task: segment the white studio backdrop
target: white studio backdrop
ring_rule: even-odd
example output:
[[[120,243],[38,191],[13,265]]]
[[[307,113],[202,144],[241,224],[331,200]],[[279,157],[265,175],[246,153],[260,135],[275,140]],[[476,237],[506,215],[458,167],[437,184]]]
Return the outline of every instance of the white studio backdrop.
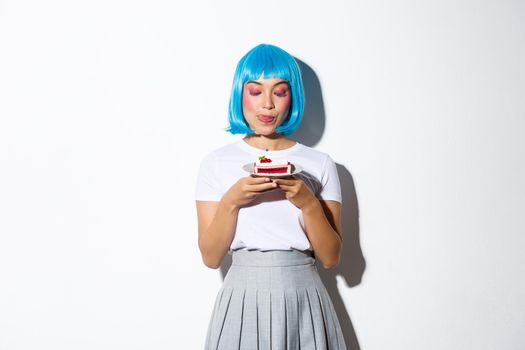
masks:
[[[93,1],[0,1],[0,350],[202,349],[208,321],[224,271],[205,268],[198,251],[196,218],[193,194],[199,162],[208,151],[239,138],[223,132],[233,71],[240,56],[260,42],[278,44],[298,58],[309,73],[310,121],[299,140],[330,154],[340,167],[345,201],[345,256],[340,266],[325,273],[350,350],[523,349],[525,341],[525,222],[525,139],[525,3],[521,1],[334,1],[253,2]]]

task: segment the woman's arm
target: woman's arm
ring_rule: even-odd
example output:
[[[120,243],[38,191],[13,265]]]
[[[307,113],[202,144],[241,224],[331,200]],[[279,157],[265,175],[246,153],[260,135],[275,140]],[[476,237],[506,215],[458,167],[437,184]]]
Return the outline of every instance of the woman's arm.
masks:
[[[198,243],[204,264],[209,267],[215,269],[219,267],[222,260],[226,254],[233,239],[235,232],[239,208],[251,202],[260,194],[267,190],[277,187],[276,183],[271,182],[269,178],[257,177],[252,177],[248,176],[240,179],[225,193],[219,202],[203,201],[196,201],[198,220]]]
[[[324,268],[329,269],[339,265],[342,250],[341,219],[341,204],[336,201],[320,201],[316,199],[306,206],[301,208],[308,238],[315,252],[315,254],[321,261]]]
[[[204,264],[209,267],[215,269],[219,267],[222,260],[226,254],[233,238],[236,226],[238,210],[234,205],[228,204],[221,200],[220,202],[196,201],[198,221],[198,243]]]
[[[341,204],[336,201],[319,201],[304,182],[301,179],[296,178],[292,179],[275,179],[274,181],[285,191],[287,199],[302,211],[307,236],[314,250],[315,254],[326,269],[332,268],[339,264],[341,254],[342,246],[341,225],[340,221],[341,211]]]

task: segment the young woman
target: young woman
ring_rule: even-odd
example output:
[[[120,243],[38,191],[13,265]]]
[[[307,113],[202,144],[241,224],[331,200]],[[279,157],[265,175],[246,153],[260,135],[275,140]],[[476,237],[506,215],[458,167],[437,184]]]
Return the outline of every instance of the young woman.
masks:
[[[341,191],[335,163],[328,155],[301,144],[288,137],[296,130],[302,119],[304,100],[302,80],[298,64],[291,55],[276,46],[261,44],[249,51],[239,62],[235,73],[229,108],[229,133],[244,134],[244,138],[213,151],[203,158],[199,171],[196,193],[199,238],[198,242],[204,264],[211,268],[218,268],[227,253],[232,255],[232,264],[218,293],[208,327],[205,350],[264,349],[307,349],[341,350],[346,349],[340,325],[331,300],[318,274],[316,260],[328,269],[339,263],[342,243],[340,219],[341,207]],[[253,176],[245,170],[261,156],[271,159],[286,159],[302,171],[285,177],[269,177]]]

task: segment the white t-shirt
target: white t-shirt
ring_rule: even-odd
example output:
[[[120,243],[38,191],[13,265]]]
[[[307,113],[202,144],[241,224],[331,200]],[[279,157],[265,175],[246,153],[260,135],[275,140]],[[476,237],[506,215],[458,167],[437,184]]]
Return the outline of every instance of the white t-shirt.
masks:
[[[201,163],[197,180],[195,199],[201,201],[220,201],[224,193],[236,182],[242,177],[251,175],[242,169],[243,165],[253,163],[262,154],[271,159],[285,159],[300,166],[303,170],[295,176],[302,178],[319,200],[332,200],[342,202],[340,184],[335,163],[329,155],[299,143],[285,150],[267,151],[253,147],[241,139],[218,149],[205,156]],[[229,253],[237,249],[260,250],[313,250],[305,232],[305,228],[301,210],[294,205],[286,198],[283,190],[278,188],[258,195],[255,200],[239,210],[235,235],[230,247]]]

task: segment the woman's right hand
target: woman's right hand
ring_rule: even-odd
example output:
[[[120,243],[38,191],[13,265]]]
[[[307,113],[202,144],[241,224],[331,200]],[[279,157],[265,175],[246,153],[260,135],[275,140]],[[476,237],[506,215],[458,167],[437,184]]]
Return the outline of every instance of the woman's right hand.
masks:
[[[257,196],[266,191],[277,187],[277,184],[267,177],[258,177],[248,176],[239,179],[223,196],[223,201],[238,208],[252,202]]]

